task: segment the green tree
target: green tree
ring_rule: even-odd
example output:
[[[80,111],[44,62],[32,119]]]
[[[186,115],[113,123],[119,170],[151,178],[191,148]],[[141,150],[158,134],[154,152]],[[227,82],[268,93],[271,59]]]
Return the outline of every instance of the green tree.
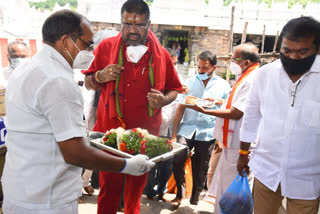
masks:
[[[187,64],[190,60],[189,56],[189,52],[187,48],[184,49],[185,57],[184,58],[184,62],[187,62]]]
[[[145,2],[149,5],[151,5],[153,2],[153,0],[145,0]]]
[[[36,7],[38,9],[46,10],[50,10],[52,11],[56,3],[62,7],[69,3],[70,6],[72,10],[76,10],[76,9],[78,5],[78,1],[76,0],[48,0],[44,1],[38,2],[29,1],[29,6],[32,7]]]
[[[317,3],[319,3],[320,1],[320,0],[274,0],[274,2],[287,2],[288,4],[288,8],[293,8],[291,7],[297,4],[299,4],[301,5],[305,8],[308,2]],[[258,0],[259,4],[263,3],[267,4],[270,9],[272,2],[272,0]],[[224,0],[224,6],[228,6],[233,0],[228,0]],[[251,2],[254,0],[234,0],[236,2]]]

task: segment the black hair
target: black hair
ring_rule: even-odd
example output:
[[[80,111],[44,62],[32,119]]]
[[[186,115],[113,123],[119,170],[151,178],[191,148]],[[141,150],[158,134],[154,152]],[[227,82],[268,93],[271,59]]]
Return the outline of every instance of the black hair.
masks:
[[[317,49],[319,48],[320,42],[320,22],[319,22],[313,18],[308,16],[303,16],[305,17],[301,17],[290,20],[283,28],[280,35],[280,44],[282,44],[282,40],[283,38],[284,37],[289,40],[293,41],[297,41],[304,38],[310,38],[314,35],[314,45],[315,43]]]
[[[13,41],[9,43],[7,47],[7,50],[8,56],[11,52],[12,46],[17,45],[15,44],[19,44],[24,45],[29,51],[29,49],[26,43],[22,41],[16,40],[17,41]]]
[[[254,50],[258,50],[256,46],[252,43],[248,42],[243,44],[243,48],[241,50],[241,58],[245,60],[250,60],[252,62],[256,62],[260,63],[261,61],[260,62],[260,57],[258,53],[258,51],[254,51]]]
[[[177,56],[177,52],[172,48],[166,48],[166,49],[170,55],[172,57]]]
[[[149,6],[142,0],[127,0],[123,5],[121,9],[121,18],[125,11],[129,13],[136,13],[140,15],[145,15],[146,21],[149,21],[150,17],[150,13]]]
[[[208,50],[204,50],[206,51],[201,52],[198,56],[197,58],[201,60],[208,60],[212,66],[216,65],[217,64],[217,60],[216,55],[212,52]]]
[[[79,36],[83,35],[83,31],[81,26],[81,22],[84,20],[88,21],[88,23],[90,23],[84,16],[76,12],[74,12],[70,10],[61,10],[54,13],[48,17],[45,21],[43,25],[42,30],[43,41],[46,43],[54,44],[56,41],[60,39],[60,37],[66,34],[71,33],[76,35]]]

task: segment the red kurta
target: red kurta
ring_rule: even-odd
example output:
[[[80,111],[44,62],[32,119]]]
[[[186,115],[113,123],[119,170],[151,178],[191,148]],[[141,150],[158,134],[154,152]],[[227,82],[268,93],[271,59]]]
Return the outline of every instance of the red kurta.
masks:
[[[158,41],[148,42],[148,50],[137,64],[129,63],[126,56],[126,46],[121,39],[123,46],[123,64],[124,70],[121,75],[120,85],[124,88],[119,95],[123,117],[122,118],[126,125],[127,129],[140,127],[146,129],[154,135],[158,135],[161,122],[161,109],[154,109],[152,118],[148,113],[148,105],[147,94],[151,88],[151,84],[149,80],[149,63],[151,55],[153,56],[153,71],[162,73],[155,73],[155,86],[163,93],[170,90],[181,90],[181,85],[177,74],[172,64],[170,55],[164,48],[160,46]],[[109,172],[100,172],[100,191],[98,201],[98,214],[116,213],[119,204],[122,182],[122,174]],[[125,213],[134,213],[138,214],[140,210],[140,200],[147,178],[146,174],[141,176],[134,176],[126,175],[124,200],[125,204]],[[118,53],[119,47],[116,47],[119,42],[119,36],[103,40],[94,52],[96,57],[88,71],[81,71],[85,74],[93,73],[104,68],[110,64],[115,64],[114,55]],[[110,96],[107,83],[100,89],[101,93],[97,113],[97,121],[94,128],[95,131],[105,132],[110,129],[119,127],[119,122],[110,117],[110,101],[108,100]],[[155,47],[149,47],[156,44],[157,48],[161,53],[161,65],[156,61],[157,57],[152,51]],[[149,31],[149,40],[155,38],[154,34]],[[115,94],[110,95],[115,98]],[[152,38],[150,38],[150,34],[152,34]],[[156,69],[154,66],[159,66]]]

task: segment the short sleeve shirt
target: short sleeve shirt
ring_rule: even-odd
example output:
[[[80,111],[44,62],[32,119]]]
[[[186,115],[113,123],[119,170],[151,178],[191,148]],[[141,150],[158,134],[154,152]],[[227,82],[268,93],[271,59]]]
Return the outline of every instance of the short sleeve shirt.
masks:
[[[41,51],[22,67],[20,67],[12,74],[7,88],[6,99],[7,114],[6,123],[7,132],[6,141],[8,149],[4,171],[2,179],[4,195],[6,195],[6,199],[22,207],[34,209],[58,207],[77,199],[81,194],[81,168],[66,163],[62,155],[57,142],[64,141],[76,137],[84,137],[86,133],[85,126],[83,119],[83,102],[80,90],[73,78],[73,71],[71,67],[63,57],[55,49],[45,44]]]

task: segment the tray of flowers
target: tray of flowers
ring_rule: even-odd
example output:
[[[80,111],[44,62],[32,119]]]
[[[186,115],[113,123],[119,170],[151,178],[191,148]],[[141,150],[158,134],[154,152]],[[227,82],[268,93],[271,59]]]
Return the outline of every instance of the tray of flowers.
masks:
[[[97,147],[101,149],[119,156],[127,158],[130,158],[138,154],[143,154],[149,157],[153,162],[157,162],[162,160],[166,160],[173,157],[175,153],[179,152],[186,148],[187,146],[172,142],[168,139],[159,137],[149,134],[147,130],[139,128],[129,130],[125,130],[121,128],[116,129],[111,129],[105,133],[93,132],[89,133],[90,142]]]

